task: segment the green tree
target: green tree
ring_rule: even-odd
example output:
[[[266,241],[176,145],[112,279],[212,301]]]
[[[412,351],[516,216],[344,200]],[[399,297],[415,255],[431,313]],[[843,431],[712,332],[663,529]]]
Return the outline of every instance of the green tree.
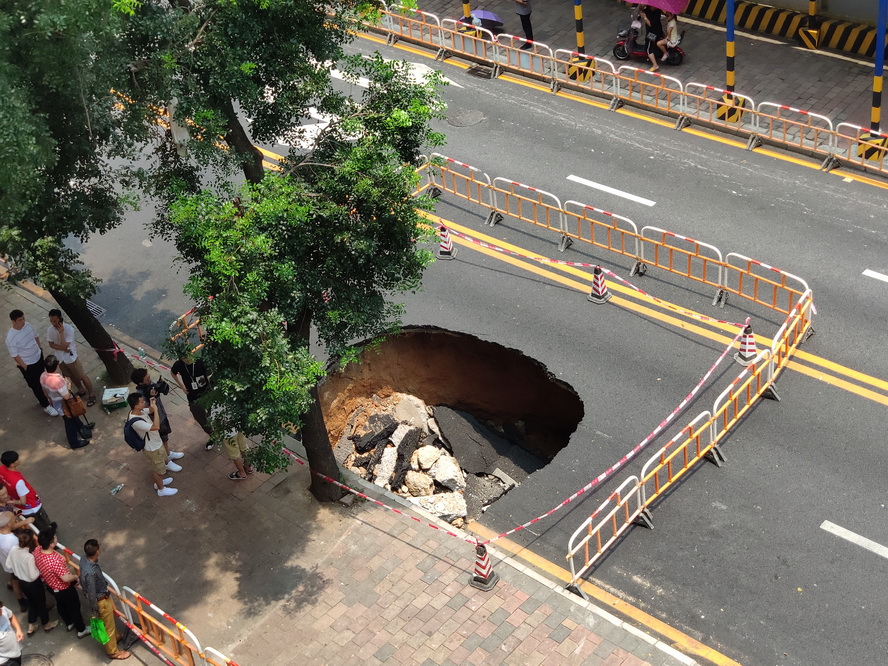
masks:
[[[116,32],[120,25],[100,0],[82,0],[78,2],[2,0],[0,4],[0,157],[5,165],[0,172],[0,253],[8,258],[15,276],[32,278],[44,286],[103,360],[113,382],[127,382],[132,367],[126,356],[107,351],[114,347],[112,339],[87,308],[86,300],[94,294],[98,280],[79,262],[78,254],[65,243],[73,239],[84,243],[93,233],[105,233],[120,223],[128,201],[118,173],[108,165],[111,155],[120,154],[122,131],[113,111],[114,97],[108,92],[120,77],[124,60]]]
[[[303,0],[249,0],[194,3],[183,0],[168,4],[145,2],[133,7],[123,35],[131,58],[131,80],[122,90],[130,101],[123,113],[142,120],[145,140],[155,140],[154,162],[144,173],[144,181],[170,208],[157,224],[158,231],[174,241],[191,274],[186,290],[198,302],[207,334],[204,358],[214,374],[207,401],[218,408],[215,419],[223,430],[235,429],[262,437],[256,463],[268,472],[290,462],[279,453],[283,426],[300,427],[312,469],[336,479],[338,472],[314,387],[324,368],[309,352],[312,327],[330,355],[346,355],[349,341],[378,335],[396,323],[401,308],[389,300],[398,291],[416,289],[430,254],[419,246],[427,232],[416,210],[431,203],[413,196],[423,149],[440,144],[443,138],[429,128],[431,119],[440,112],[436,78],[415,84],[405,66],[374,59],[343,58],[342,48],[358,15],[371,7],[367,2],[316,3]],[[305,136],[300,120],[313,110],[336,117],[309,150],[293,149],[280,174],[267,175],[255,142],[302,144]],[[330,82],[332,63],[342,70],[371,80],[370,86],[360,101],[336,92]],[[164,126],[155,124],[157,109],[170,109],[174,123],[188,130],[191,140],[174,142]],[[321,499],[337,499],[339,491],[313,477],[312,492]],[[242,170],[247,184],[233,190],[230,184],[237,168]]]

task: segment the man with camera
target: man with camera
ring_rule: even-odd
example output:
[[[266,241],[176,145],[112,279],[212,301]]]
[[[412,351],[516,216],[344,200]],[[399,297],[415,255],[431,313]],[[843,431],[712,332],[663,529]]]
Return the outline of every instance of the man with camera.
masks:
[[[172,477],[165,477],[165,471],[178,471],[182,468],[168,460],[161,438],[162,424],[159,398],[155,397],[147,398],[141,392],[134,392],[128,396],[127,400],[131,410],[128,421],[132,420],[132,428],[144,441],[142,452],[150,465],[153,484],[158,496],[162,497],[175,495],[179,490],[169,487],[172,482]]]
[[[195,359],[192,351],[182,351],[179,355],[178,360],[171,366],[171,373],[176,382],[186,395],[190,411],[195,420],[199,424],[206,434],[212,437],[213,430],[209,423],[209,416],[207,410],[198,400],[209,388],[209,376],[202,359]],[[211,451],[214,447],[214,443],[211,438],[205,445],[206,451]]]
[[[171,451],[168,440],[172,430],[160,395],[169,395],[170,385],[159,376],[156,382],[152,382],[147,369],[140,368],[133,371],[130,378],[136,385],[136,389],[144,396],[147,406],[153,397],[156,406],[159,425],[158,432],[166,454],[166,470],[172,472],[181,471],[182,467],[173,461],[183,458],[184,454],[180,452]]]

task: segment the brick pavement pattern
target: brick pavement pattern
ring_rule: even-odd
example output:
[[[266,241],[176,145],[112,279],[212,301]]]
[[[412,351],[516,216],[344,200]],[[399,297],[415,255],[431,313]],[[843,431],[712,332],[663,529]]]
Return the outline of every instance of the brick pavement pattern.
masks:
[[[317,504],[308,491],[308,471],[300,465],[272,476],[257,474],[237,484],[225,478],[232,465],[220,451],[205,452],[206,436],[189,415],[185,398],[172,391],[165,401],[173,427],[172,445],[185,453],[182,471],[173,475],[179,495],[159,499],[151,489],[143,458],[128,448],[121,436],[125,413],[91,408],[88,416],[98,423],[90,446],[76,451],[68,450],[61,421],[43,414],[10,360],[0,364],[0,446],[21,452],[23,471],[37,489],[51,518],[59,523],[60,542],[79,553],[86,538],[98,538],[103,544],[101,563],[106,574],[143,595],[191,629],[205,647],[211,645],[243,666],[304,664],[527,664],[554,663],[620,666],[697,663],[561,588],[561,583],[551,581],[521,565],[506,563],[490,551],[501,581],[488,593],[467,584],[475,563],[473,545],[364,501],[347,506]],[[103,649],[91,639],[79,640],[62,628],[25,638],[24,654],[43,663],[86,666],[104,662]],[[0,310],[21,309],[38,332],[45,333],[50,302],[44,292],[18,287],[0,291]],[[81,358],[100,390],[102,365],[80,337]],[[157,663],[154,655],[137,642],[132,663]],[[131,352],[142,345],[109,328],[110,334]],[[18,607],[9,590],[2,590],[2,600],[14,610]],[[110,490],[120,482],[125,487],[112,497]]]
[[[836,58],[802,48],[796,48],[797,44],[766,35],[764,40],[749,38],[740,31],[735,36],[735,91],[753,98],[756,103],[768,101],[828,116],[834,123],[847,122],[869,128],[872,100],[873,65],[853,62],[861,58]],[[682,46],[687,56],[682,66],[661,68],[661,72],[685,82],[697,82],[721,88],[725,88],[725,31],[697,25],[703,21],[689,17],[680,20],[681,28],[687,30]],[[628,26],[630,9],[614,0],[584,0],[583,7],[585,52],[621,65],[611,56],[617,32]],[[556,49],[576,50],[576,37],[573,3],[553,0],[533,0],[532,23],[536,40]],[[471,3],[471,8],[493,11],[503,20],[505,33],[524,37],[512,0],[486,0]],[[443,18],[458,19],[462,15],[462,4],[451,0],[419,0],[418,8]],[[647,68],[644,61],[630,61],[635,66]]]

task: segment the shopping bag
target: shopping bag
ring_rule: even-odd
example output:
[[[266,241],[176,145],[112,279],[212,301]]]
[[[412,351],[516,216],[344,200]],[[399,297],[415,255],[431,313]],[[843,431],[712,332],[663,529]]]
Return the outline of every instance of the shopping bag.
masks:
[[[98,642],[103,645],[108,644],[109,638],[105,628],[105,625],[102,619],[98,617],[92,617],[90,620],[90,632],[92,637]]]

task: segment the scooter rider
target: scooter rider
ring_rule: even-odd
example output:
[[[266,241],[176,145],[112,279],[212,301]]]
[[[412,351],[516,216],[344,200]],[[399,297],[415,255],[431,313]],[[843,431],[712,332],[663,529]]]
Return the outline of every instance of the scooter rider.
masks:
[[[677,15],[667,11],[663,14],[666,20],[666,33],[665,37],[656,43],[662,53],[661,61],[665,61],[668,56],[668,52],[667,48],[674,48],[680,42],[680,38],[677,23]]]
[[[662,24],[662,14],[660,9],[649,6],[645,6],[641,15],[647,30],[646,41],[646,51],[652,66],[649,71],[655,72],[659,70],[659,66],[657,62],[656,55],[658,42],[665,37]]]

